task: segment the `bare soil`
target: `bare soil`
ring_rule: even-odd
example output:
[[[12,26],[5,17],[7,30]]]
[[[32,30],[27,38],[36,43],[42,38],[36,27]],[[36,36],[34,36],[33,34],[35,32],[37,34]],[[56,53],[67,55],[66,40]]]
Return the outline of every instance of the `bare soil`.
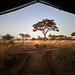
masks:
[[[43,74],[47,74],[48,75],[48,69],[45,59],[43,57],[46,53],[48,50],[43,50],[45,51],[27,51],[25,52],[30,54],[30,58],[29,58],[26,66],[24,67],[23,68],[20,72],[20,75],[32,74],[36,75],[37,74],[38,75]]]

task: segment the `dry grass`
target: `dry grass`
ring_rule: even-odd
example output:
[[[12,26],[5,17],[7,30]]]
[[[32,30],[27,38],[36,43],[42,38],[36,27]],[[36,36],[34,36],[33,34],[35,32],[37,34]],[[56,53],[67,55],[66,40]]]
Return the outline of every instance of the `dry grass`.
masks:
[[[3,54],[8,48],[8,47],[4,45],[0,45],[0,52],[2,56]]]
[[[62,41],[56,40],[49,40],[45,41],[41,40],[42,41],[38,40],[33,40],[35,41],[29,40],[25,40],[24,42],[24,46],[23,46],[25,49],[28,48],[30,48],[29,51],[31,48],[32,47],[36,44],[40,44],[38,45],[43,44],[48,44],[48,46],[54,46],[59,47],[65,45],[73,45],[75,48],[75,41],[73,40],[60,40]],[[2,56],[5,51],[10,49],[14,50],[18,49],[17,50],[21,47],[23,47],[20,45],[22,45],[22,41],[21,40],[19,41],[15,40],[12,42],[14,42],[16,46],[12,46],[11,44],[7,44],[9,41],[6,41],[6,44],[2,44],[4,42],[0,41],[0,53]],[[15,47],[16,48],[10,48],[11,47]],[[22,48],[22,49],[23,49],[24,48]],[[10,47],[9,47],[9,46],[10,46]],[[25,48],[25,47],[26,47],[26,48]]]
[[[32,47],[36,44],[48,44],[48,46],[53,46],[58,47],[68,44],[66,45],[70,45],[74,43],[75,43],[75,40],[60,40],[62,41],[56,40],[49,40],[45,41],[41,40],[33,40],[35,41],[31,40],[25,40],[24,43],[25,46],[23,47],[27,46],[26,47],[30,46],[29,47],[31,46]],[[7,45],[1,44],[2,41],[0,41],[0,52],[2,52],[2,53],[6,50],[8,50],[9,46]],[[17,44],[21,44],[20,45],[22,44],[22,40],[18,41],[16,40],[12,41]],[[8,43],[10,41],[5,41]]]
[[[69,45],[70,44],[75,43],[75,41],[71,40],[60,40],[62,41],[56,40],[49,40],[45,41],[41,40],[42,41],[38,40],[33,40],[35,41],[31,40],[26,40],[25,39],[24,44],[29,45],[42,44],[47,44],[59,46],[67,44]],[[15,40],[14,42],[17,43],[21,43],[23,41],[19,41]]]

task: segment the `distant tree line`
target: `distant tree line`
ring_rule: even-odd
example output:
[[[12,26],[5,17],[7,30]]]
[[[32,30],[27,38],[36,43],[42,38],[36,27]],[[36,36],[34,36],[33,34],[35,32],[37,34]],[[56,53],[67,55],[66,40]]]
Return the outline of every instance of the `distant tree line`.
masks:
[[[7,34],[1,37],[3,38],[1,39],[6,40],[10,40],[14,38],[14,36],[9,35],[11,34]]]
[[[64,35],[53,35],[49,34],[47,39],[47,36],[46,38],[38,36],[38,38],[33,37],[35,38],[31,38],[31,40],[45,40],[43,39],[50,40],[75,40],[75,32],[74,32],[70,35],[73,37],[68,37]],[[17,38],[14,40],[22,40],[23,43],[25,41],[23,40],[28,40],[28,38],[32,37],[28,34],[24,34],[20,33],[19,35],[23,38],[21,39]],[[7,35],[2,36],[2,40],[13,40],[15,37],[9,34],[5,34]]]
[[[52,40],[73,40],[73,37],[68,37],[64,35],[50,35],[52,34],[48,35],[49,39]]]

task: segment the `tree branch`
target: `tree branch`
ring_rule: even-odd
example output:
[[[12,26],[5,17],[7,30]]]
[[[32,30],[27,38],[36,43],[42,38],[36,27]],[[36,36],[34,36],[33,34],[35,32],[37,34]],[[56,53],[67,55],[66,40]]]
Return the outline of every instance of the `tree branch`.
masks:
[[[46,31],[42,30],[42,33],[45,34],[45,32]]]
[[[47,33],[49,29],[49,27],[46,32]]]

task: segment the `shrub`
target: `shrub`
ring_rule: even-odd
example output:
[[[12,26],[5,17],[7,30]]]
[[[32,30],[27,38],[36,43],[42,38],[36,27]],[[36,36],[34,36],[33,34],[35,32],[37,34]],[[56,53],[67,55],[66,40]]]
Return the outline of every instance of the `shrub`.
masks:
[[[47,44],[43,44],[43,47],[47,47]]]
[[[6,50],[2,56],[1,58],[2,64],[4,67],[5,68],[10,67],[17,62],[19,58],[19,54],[18,53],[11,50]]]
[[[8,47],[9,49],[14,50],[12,49],[17,50],[23,47],[22,45],[15,45],[9,44]]]
[[[75,63],[75,48],[71,46],[65,45],[65,46],[58,48],[59,49],[54,52],[55,59],[61,62],[66,63]]]
[[[35,44],[34,47],[38,48],[40,46],[37,44]]]
[[[10,40],[9,44],[15,45],[14,44],[13,40]]]
[[[30,39],[33,40],[37,40],[34,38]]]

